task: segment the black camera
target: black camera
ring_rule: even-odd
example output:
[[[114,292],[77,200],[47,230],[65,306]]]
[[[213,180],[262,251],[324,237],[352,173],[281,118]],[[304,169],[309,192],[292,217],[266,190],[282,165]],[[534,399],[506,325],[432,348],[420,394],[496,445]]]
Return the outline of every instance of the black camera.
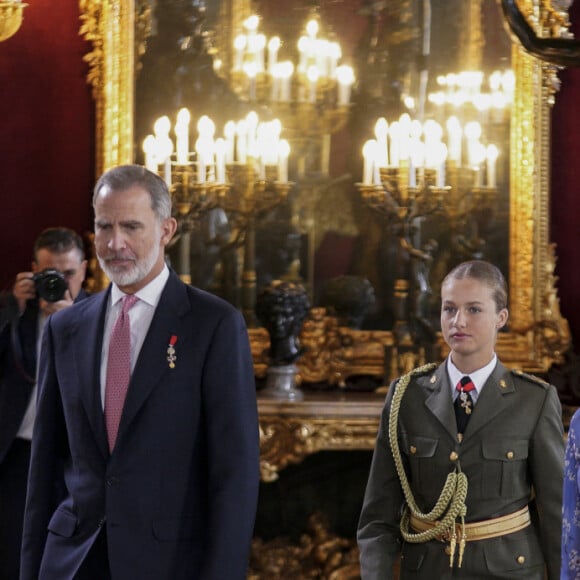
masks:
[[[41,298],[49,302],[56,302],[64,298],[64,296],[68,288],[68,285],[63,274],[57,270],[51,269],[46,269],[33,275],[33,279],[37,295]]]

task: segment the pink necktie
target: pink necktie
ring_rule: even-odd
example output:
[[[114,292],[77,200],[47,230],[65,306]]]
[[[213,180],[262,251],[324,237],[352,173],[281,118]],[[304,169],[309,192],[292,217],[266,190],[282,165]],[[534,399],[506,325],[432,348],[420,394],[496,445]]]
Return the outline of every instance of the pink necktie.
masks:
[[[110,452],[114,447],[131,374],[130,321],[128,312],[138,299],[136,295],[125,295],[122,300],[122,309],[111,331],[107,366],[105,396],[105,418]]]

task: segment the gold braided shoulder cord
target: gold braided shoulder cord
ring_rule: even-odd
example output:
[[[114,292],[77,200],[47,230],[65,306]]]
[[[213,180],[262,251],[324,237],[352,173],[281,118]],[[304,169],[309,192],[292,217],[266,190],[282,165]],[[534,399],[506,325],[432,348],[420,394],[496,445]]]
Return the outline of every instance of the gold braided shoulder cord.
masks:
[[[454,557],[457,540],[455,522],[457,518],[461,518],[462,530],[464,530],[464,518],[466,514],[466,508],[465,501],[467,493],[468,484],[466,475],[458,468],[454,471],[449,473],[439,498],[434,507],[429,513],[423,513],[419,510],[412,492],[404,467],[398,442],[397,427],[400,406],[405,392],[413,377],[427,373],[437,367],[434,362],[417,368],[403,376],[396,383],[389,416],[389,440],[398,475],[404,494],[407,505],[401,520],[400,527],[401,533],[404,540],[411,543],[423,543],[449,533],[451,550],[449,567],[453,566]],[[433,527],[421,532],[410,532],[409,520],[411,514],[418,519],[433,524]],[[460,543],[458,567],[461,567],[466,539],[465,532],[463,531]]]

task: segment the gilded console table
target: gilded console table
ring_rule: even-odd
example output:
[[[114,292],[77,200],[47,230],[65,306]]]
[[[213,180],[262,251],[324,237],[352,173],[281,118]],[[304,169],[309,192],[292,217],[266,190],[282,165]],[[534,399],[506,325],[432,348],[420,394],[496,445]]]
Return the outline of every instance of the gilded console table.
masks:
[[[299,463],[308,455],[321,451],[344,450],[373,450],[381,412],[385,397],[385,392],[305,392],[303,401],[283,401],[267,398],[258,394],[258,405],[260,421],[261,463],[261,477],[264,482],[276,481],[280,470],[293,463]]]

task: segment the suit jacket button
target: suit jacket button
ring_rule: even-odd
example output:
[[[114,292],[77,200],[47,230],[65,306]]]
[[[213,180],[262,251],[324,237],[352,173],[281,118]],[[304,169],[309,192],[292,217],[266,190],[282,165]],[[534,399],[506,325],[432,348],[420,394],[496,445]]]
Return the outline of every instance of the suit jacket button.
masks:
[[[518,564],[523,565],[525,562],[525,556],[521,555],[517,557],[517,562]]]
[[[415,454],[417,452],[417,448],[415,446],[411,445],[410,448],[410,452],[411,454]]]
[[[511,459],[510,460],[514,458],[514,452],[512,451],[508,451],[506,454],[507,459]]]
[[[458,454],[454,451],[452,451],[449,456],[449,459],[452,461],[457,461],[458,457]]]

